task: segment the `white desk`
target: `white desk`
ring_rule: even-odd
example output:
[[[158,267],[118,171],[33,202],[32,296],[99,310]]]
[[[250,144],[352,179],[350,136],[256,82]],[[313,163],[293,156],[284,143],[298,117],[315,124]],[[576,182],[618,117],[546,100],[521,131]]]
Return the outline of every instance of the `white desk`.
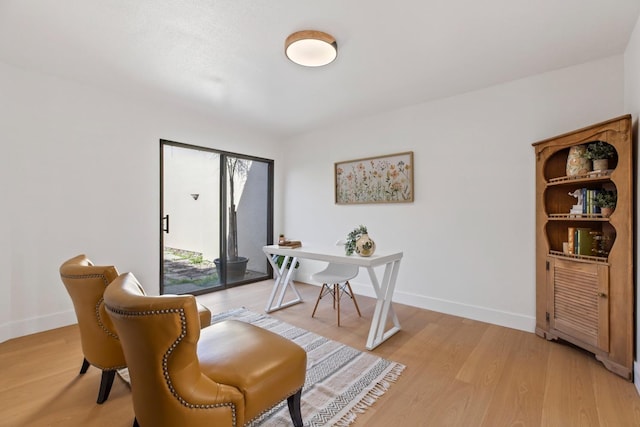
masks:
[[[371,350],[379,345],[400,330],[400,324],[391,304],[403,252],[391,253],[380,251],[369,257],[361,257],[356,254],[349,256],[344,255],[344,246],[311,247],[306,245],[296,249],[282,248],[277,245],[264,246],[263,250],[274,270],[275,274],[273,289],[265,311],[269,313],[303,301],[291,278],[294,269],[285,268],[289,263],[294,266],[298,259],[309,259],[328,262],[357,265],[366,268],[377,297],[377,301],[366,345],[367,350]],[[380,283],[373,267],[386,266]],[[293,299],[285,302],[284,297],[288,288],[296,295]],[[285,257],[282,267],[277,266],[274,255],[281,255]],[[392,321],[392,326],[385,331],[386,324],[388,319]]]

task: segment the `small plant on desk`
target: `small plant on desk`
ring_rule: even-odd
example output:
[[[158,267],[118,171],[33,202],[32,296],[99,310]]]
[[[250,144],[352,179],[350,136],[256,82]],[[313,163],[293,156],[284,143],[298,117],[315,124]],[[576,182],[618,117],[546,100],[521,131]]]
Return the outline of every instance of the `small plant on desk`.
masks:
[[[346,255],[352,255],[356,248],[356,242],[359,237],[364,234],[368,234],[367,227],[363,225],[359,225],[358,227],[353,230],[348,234],[346,243],[345,248]]]
[[[280,255],[275,255],[276,259],[275,260],[276,265],[277,263],[278,268],[281,268],[283,263],[284,263],[285,257],[286,256]],[[293,258],[294,257],[289,257],[289,260],[287,264],[287,269],[290,269]],[[299,261],[296,261],[295,269],[296,268],[297,269],[300,265]]]

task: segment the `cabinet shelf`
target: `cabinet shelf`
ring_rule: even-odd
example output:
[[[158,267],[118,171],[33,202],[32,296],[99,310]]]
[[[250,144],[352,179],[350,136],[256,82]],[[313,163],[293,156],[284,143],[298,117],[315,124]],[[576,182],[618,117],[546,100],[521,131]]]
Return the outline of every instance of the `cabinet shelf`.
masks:
[[[582,255],[574,254],[567,254],[559,251],[549,250],[549,256],[557,258],[570,259],[579,261],[590,262],[603,263],[608,264],[608,257],[599,257]]]
[[[605,222],[609,222],[609,218],[602,217],[602,214],[548,214],[548,221],[574,221]]]
[[[572,185],[578,183],[606,182],[610,180],[611,174],[614,170],[610,169],[609,170],[592,172],[584,175],[568,176],[564,176],[556,178],[549,179],[546,186],[565,185]]]

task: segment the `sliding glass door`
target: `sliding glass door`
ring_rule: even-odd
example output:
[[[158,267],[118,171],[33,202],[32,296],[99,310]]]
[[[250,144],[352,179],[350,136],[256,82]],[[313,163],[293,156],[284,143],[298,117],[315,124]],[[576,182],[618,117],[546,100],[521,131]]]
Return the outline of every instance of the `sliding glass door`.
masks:
[[[270,278],[269,266],[261,247],[271,242],[273,223],[273,161],[265,159],[161,140],[161,294],[198,294]]]

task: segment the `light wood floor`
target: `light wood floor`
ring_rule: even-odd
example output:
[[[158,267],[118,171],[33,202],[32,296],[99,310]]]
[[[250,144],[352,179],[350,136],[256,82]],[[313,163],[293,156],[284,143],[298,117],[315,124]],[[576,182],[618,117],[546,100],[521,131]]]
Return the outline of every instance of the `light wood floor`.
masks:
[[[562,344],[548,342],[532,334],[397,304],[394,308],[404,329],[372,352],[379,356],[403,363],[407,367],[397,383],[366,412],[359,415],[354,426],[380,427],[453,426],[471,427],[532,426],[640,426],[640,398],[632,384],[609,372],[588,353]],[[82,357],[77,327],[70,326],[3,342],[0,347],[0,426],[35,426],[130,427],[133,419],[130,391],[117,377],[109,398],[103,405],[95,404],[101,373],[93,367],[83,376],[78,375]],[[374,305],[372,298],[357,297],[363,316],[359,319],[350,301],[343,299],[342,326],[338,328],[330,300],[322,300],[315,318],[310,317],[319,287],[299,284],[305,302],[274,313],[275,317],[362,350],[366,340]],[[260,313],[264,308],[273,282],[268,281],[197,297],[215,312],[243,306]]]

